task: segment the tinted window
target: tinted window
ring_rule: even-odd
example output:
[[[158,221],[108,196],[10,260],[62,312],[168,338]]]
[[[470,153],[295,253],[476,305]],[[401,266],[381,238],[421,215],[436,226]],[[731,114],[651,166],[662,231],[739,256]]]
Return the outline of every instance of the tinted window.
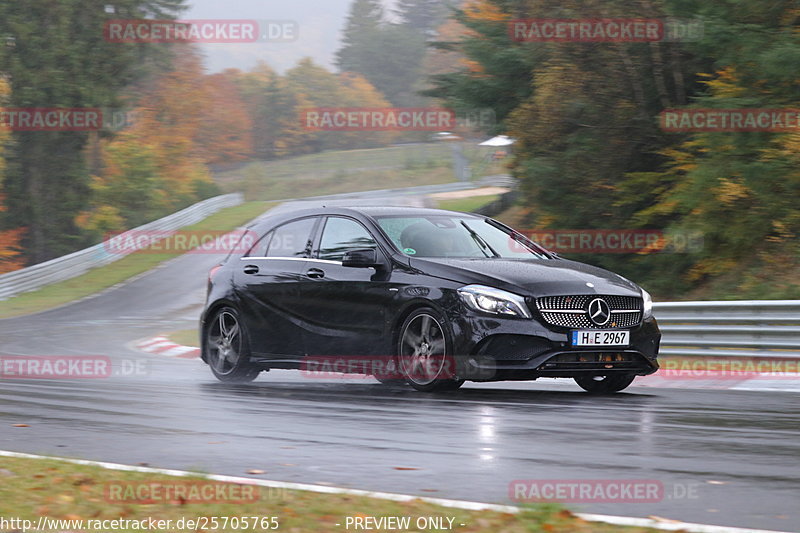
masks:
[[[270,257],[307,257],[310,250],[310,244],[311,232],[314,226],[316,218],[307,218],[286,224],[274,230],[272,238],[265,256]]]
[[[346,251],[354,249],[375,248],[376,244],[369,232],[359,223],[349,219],[332,217],[327,220],[321,241],[320,246],[319,258],[324,260],[341,261],[343,256]]]

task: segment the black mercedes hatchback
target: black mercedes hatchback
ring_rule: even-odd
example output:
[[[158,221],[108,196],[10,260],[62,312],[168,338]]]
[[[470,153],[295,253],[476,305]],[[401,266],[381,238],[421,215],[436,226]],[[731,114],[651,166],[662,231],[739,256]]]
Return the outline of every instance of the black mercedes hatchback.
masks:
[[[384,383],[404,382],[421,391],[454,390],[466,381],[530,380],[545,377],[573,378],[585,390],[595,393],[613,393],[630,385],[636,376],[655,373],[661,333],[653,316],[651,297],[639,286],[612,272],[559,257],[500,222],[481,216],[433,209],[390,207],[317,208],[265,218],[248,228],[254,245],[233,253],[210,272],[207,299],[201,322],[202,358],[221,381],[248,381],[271,369],[298,369],[308,375],[327,371],[370,375]]]

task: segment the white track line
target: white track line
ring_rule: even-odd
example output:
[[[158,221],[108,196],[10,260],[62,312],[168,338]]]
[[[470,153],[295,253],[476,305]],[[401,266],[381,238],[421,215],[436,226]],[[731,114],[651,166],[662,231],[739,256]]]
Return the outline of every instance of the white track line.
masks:
[[[148,347],[165,342],[169,342],[167,338],[163,336],[158,336],[139,343],[138,346],[143,347]]]
[[[0,450],[0,457],[55,460],[73,464],[99,467],[110,470],[158,474],[179,477],[199,477],[215,481],[320,493],[354,495],[400,502],[420,501],[446,507],[475,511],[483,510],[514,514],[521,510],[515,506],[503,505],[447,499],[424,497],[394,493],[379,492],[339,487],[268,480],[211,474],[210,475],[178,470],[127,465],[114,463],[46,456]],[[668,531],[685,531],[691,533],[786,533],[771,530],[749,529],[660,520],[595,514],[576,513],[577,517],[589,521],[625,526],[647,527]]]
[[[135,342],[129,345],[136,351],[168,357],[187,359],[197,359],[200,355],[200,349],[195,347],[184,346],[173,342],[163,336],[158,336],[148,339]]]

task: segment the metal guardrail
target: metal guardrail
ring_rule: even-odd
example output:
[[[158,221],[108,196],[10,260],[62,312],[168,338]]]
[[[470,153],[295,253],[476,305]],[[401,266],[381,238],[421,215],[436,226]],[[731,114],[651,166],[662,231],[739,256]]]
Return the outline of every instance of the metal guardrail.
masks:
[[[664,355],[690,356],[735,357],[800,358],[800,300],[778,300],[774,301],[713,301],[654,303],[654,312],[663,334],[660,353]]]
[[[109,264],[124,257],[124,255],[110,252],[104,242],[59,258],[8,273],[0,276],[0,302],[16,295],[38,289],[50,284],[74,278],[94,268]],[[129,231],[135,232],[148,231],[170,231],[199,222],[221,209],[238,205],[243,202],[243,196],[240,192],[207,199],[168,216]]]
[[[778,300],[774,301],[711,301],[654,303],[654,311],[663,334],[660,353],[664,355],[681,356],[800,358],[800,300]],[[0,301],[54,283],[76,277],[92,269],[121,259],[124,255],[109,252],[106,244],[102,243],[60,258],[9,273],[0,276]],[[205,200],[169,216],[139,227],[130,231],[171,231],[200,221],[223,208],[242,204],[243,195],[236,193]]]

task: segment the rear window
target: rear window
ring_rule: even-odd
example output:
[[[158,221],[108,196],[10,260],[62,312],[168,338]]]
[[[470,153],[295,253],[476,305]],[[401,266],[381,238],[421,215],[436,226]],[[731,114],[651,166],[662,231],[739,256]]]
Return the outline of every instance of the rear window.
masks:
[[[311,233],[314,227],[316,220],[315,218],[306,218],[283,225],[274,230],[265,255],[267,257],[283,257],[281,258],[309,257],[311,246]]]

